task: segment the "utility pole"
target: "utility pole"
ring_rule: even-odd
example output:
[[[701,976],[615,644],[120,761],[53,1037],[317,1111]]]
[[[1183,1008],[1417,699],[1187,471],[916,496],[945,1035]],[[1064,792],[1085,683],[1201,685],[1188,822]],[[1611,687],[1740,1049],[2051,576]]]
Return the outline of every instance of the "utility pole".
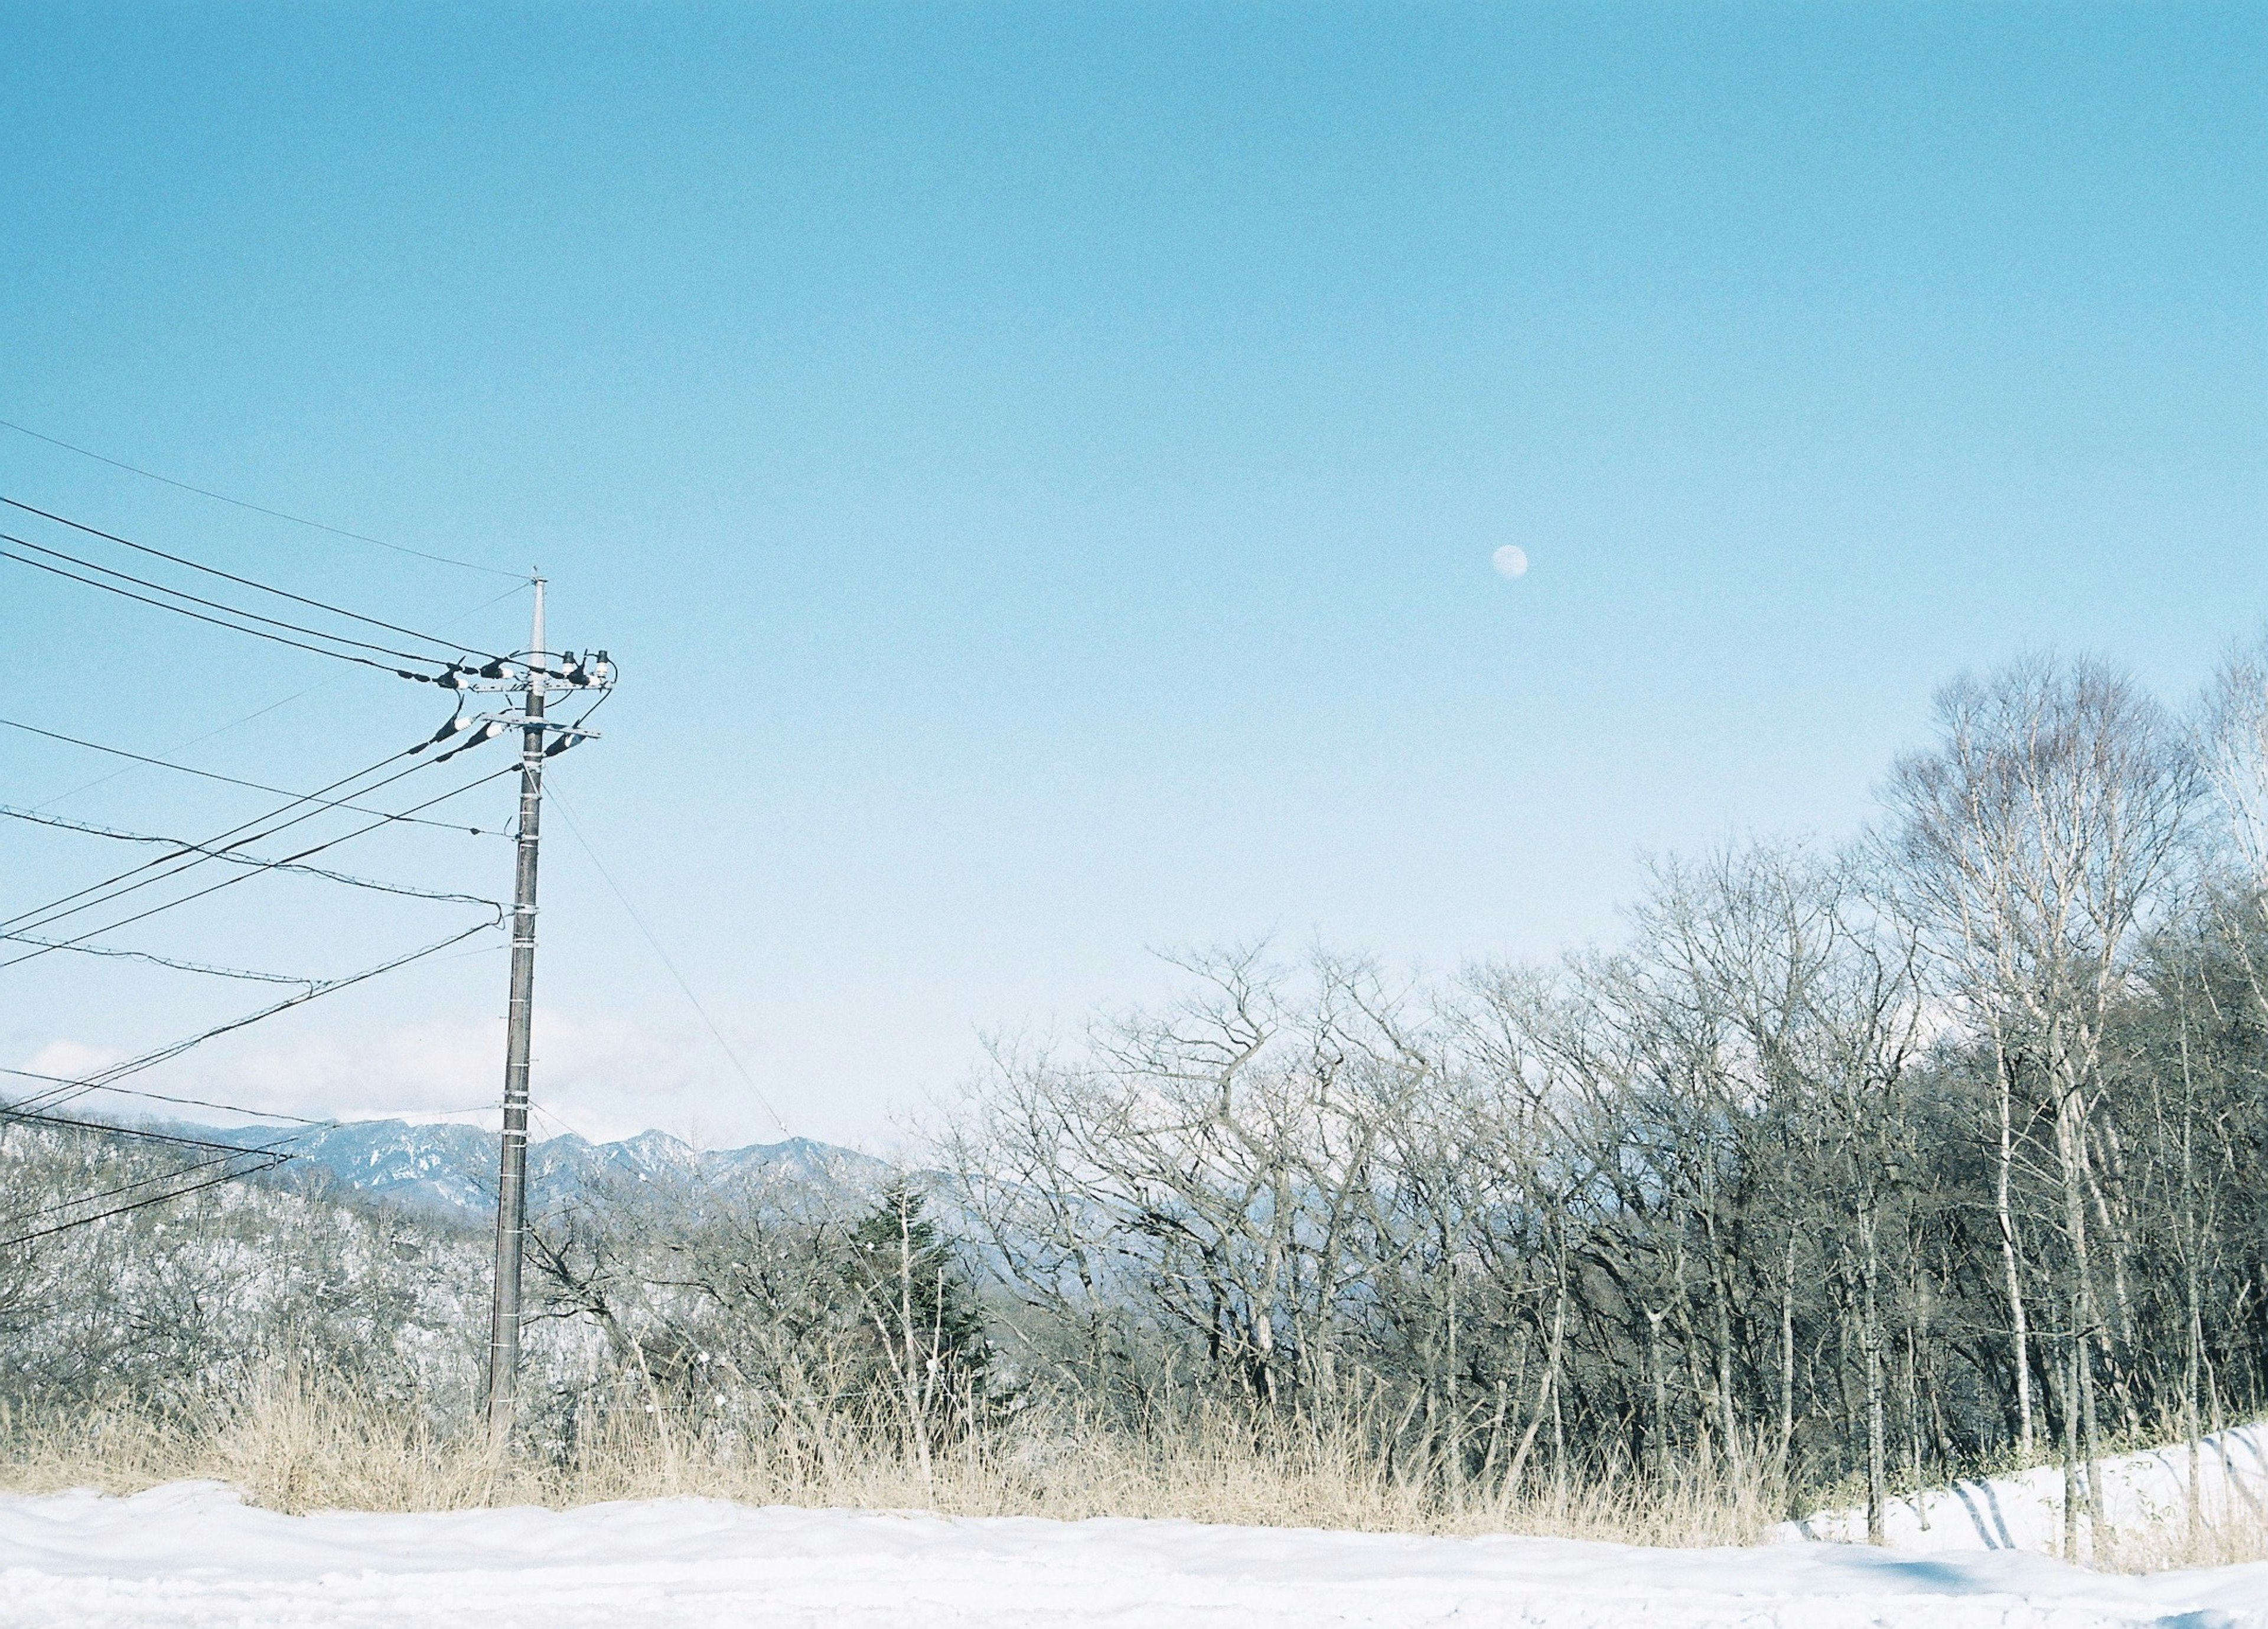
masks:
[[[531,637],[524,677],[496,663],[458,688],[521,691],[523,704],[518,714],[499,715],[496,726],[521,728],[522,742],[502,1136],[491,1326],[486,1374],[487,1417],[492,1444],[500,1450],[511,1433],[515,1410],[522,1321],[521,1275],[526,1210],[526,1175],[541,782],[544,761],[595,733],[546,719],[547,691],[555,678],[567,689],[606,690],[613,687],[614,669],[602,651],[586,666],[568,652],[556,674],[546,645],[543,577],[533,579],[534,596]]]
[[[546,673],[543,578],[534,579],[534,599],[526,691],[518,828],[494,1286],[487,1380],[489,1426],[492,1438],[499,1442],[509,1434],[515,1406],[522,1317],[521,1275],[526,1217],[526,1162],[541,800]]]

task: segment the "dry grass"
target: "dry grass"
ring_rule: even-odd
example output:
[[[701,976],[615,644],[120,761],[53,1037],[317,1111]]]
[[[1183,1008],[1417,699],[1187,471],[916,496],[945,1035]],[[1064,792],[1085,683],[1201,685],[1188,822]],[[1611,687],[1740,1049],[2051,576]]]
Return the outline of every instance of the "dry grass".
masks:
[[[1285,1426],[1219,1405],[1131,1433],[1070,1413],[1035,1408],[937,1447],[925,1464],[879,1422],[812,1407],[788,1410],[765,1429],[703,1437],[657,1412],[631,1409],[583,1425],[571,1450],[493,1463],[482,1438],[438,1434],[415,1411],[328,1378],[276,1375],[232,1402],[184,1416],[116,1406],[44,1422],[0,1418],[0,1486],[27,1493],[88,1486],[120,1494],[186,1478],[221,1479],[270,1509],[422,1511],[526,1502],[563,1507],[614,1500],[686,1496],[815,1507],[932,1510],[952,1515],[1180,1518],[1205,1522],[1460,1535],[1512,1532],[1680,1547],[1752,1544],[1781,1511],[1782,1491],[1726,1465],[1675,1473],[1666,1487],[1609,1465],[1556,1495],[1547,1489],[1506,1496],[1500,1485],[1449,1481],[1392,1462],[1359,1414]],[[2268,1559],[2268,1511],[2242,1504],[2220,1522],[2192,1523],[2179,1508],[2106,1533],[2098,1564],[2108,1571],[2144,1572]]]
[[[2102,1533],[2098,1541],[2096,1565],[2102,1570],[2138,1574],[2268,1560],[2268,1512],[2257,1505],[2241,1503],[2230,1509],[2194,1522],[2183,1509],[2156,1513],[2146,1522],[2129,1522]]]
[[[258,1504],[277,1509],[436,1510],[514,1502],[569,1507],[610,1500],[689,1496],[817,1507],[927,1509],[954,1515],[1174,1517],[1209,1522],[1447,1534],[1514,1532],[1680,1546],[1749,1544],[1777,1516],[1778,1493],[1720,1471],[1659,1488],[1609,1471],[1555,1496],[1547,1492],[1508,1498],[1497,1486],[1452,1483],[1389,1463],[1354,1422],[1265,1426],[1226,1406],[1133,1434],[1070,1415],[1031,1410],[937,1447],[925,1464],[873,1424],[811,1410],[732,1439],[704,1439],[642,1411],[586,1425],[573,1448],[542,1462],[520,1456],[496,1468],[479,1439],[438,1435],[404,1409],[335,1382],[281,1375],[229,1407],[164,1419],[129,1408],[93,1411],[63,1421],[7,1421],[0,1436],[0,1485],[27,1493],[87,1486],[122,1493],[184,1478],[223,1479]]]
[[[189,1412],[160,1413],[126,1404],[83,1411],[63,1419],[0,1420],[0,1481],[15,1491],[36,1493],[85,1487],[122,1495],[175,1479],[216,1479],[236,1485],[253,1503],[295,1514],[324,1507],[391,1511],[460,1508],[485,1503],[498,1488],[484,1457],[428,1429],[414,1409],[382,1404],[344,1385],[274,1376],[239,1399]]]

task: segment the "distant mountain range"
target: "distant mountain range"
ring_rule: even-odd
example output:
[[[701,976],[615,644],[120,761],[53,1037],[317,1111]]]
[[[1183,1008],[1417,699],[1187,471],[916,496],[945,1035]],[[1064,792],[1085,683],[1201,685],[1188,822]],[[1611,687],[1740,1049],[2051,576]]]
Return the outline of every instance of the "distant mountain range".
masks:
[[[499,1145],[497,1134],[467,1125],[387,1121],[350,1122],[315,1129],[289,1141],[297,1164],[325,1169],[347,1185],[386,1203],[459,1223],[486,1225],[494,1218]],[[889,1171],[885,1162],[852,1150],[802,1138],[727,1150],[702,1150],[656,1130],[625,1139],[595,1144],[572,1133],[530,1144],[528,1164],[531,1204],[540,1205],[596,1189],[687,1177],[738,1180],[759,1175],[818,1188],[871,1188]],[[194,1127],[198,1135],[244,1146],[275,1143],[279,1134],[273,1125],[221,1129]]]

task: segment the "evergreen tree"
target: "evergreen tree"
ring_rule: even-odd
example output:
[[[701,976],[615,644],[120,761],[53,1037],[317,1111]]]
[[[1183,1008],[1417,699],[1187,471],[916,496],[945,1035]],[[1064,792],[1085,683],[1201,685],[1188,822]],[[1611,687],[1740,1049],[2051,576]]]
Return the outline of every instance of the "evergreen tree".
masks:
[[[851,1232],[846,1272],[864,1331],[875,1342],[880,1363],[908,1417],[935,1424],[965,1404],[981,1403],[987,1395],[990,1353],[976,1295],[955,1258],[952,1244],[926,1212],[926,1198],[902,1178],[892,1183]]]

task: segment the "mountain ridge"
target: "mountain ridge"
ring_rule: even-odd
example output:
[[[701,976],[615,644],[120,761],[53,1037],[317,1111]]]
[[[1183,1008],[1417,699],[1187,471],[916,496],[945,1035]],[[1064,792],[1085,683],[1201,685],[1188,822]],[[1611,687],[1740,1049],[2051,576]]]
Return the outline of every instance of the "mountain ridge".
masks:
[[[325,1170],[343,1185],[385,1205],[462,1224],[485,1224],[493,1217],[500,1136],[484,1129],[452,1123],[421,1124],[389,1119],[329,1124],[280,1139],[274,1126],[181,1127],[210,1140],[247,1147],[284,1142],[298,1166]],[[852,1149],[800,1137],[723,1150],[701,1149],[656,1129],[597,1144],[571,1131],[529,1144],[529,1190],[533,1203],[556,1203],[609,1184],[649,1183],[658,1178],[741,1179],[761,1175],[810,1186],[861,1188],[875,1183],[891,1168],[887,1162]]]

